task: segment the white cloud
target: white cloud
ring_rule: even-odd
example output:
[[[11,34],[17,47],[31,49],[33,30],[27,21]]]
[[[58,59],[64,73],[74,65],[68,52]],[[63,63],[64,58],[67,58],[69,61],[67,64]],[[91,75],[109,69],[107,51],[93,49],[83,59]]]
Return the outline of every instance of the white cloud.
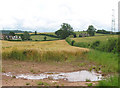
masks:
[[[105,29],[110,30],[111,26],[111,22],[112,8],[114,8],[116,12],[116,21],[117,19],[117,4],[119,0],[0,0],[0,28],[4,27],[5,28],[14,28],[18,29],[21,28],[26,30],[30,30],[28,29],[35,31],[35,30],[42,31],[54,31],[61,27],[60,26],[60,25],[65,22],[71,24],[72,27],[76,30],[80,30],[87,29],[88,26],[92,24],[93,26],[94,24],[96,28],[101,29]]]

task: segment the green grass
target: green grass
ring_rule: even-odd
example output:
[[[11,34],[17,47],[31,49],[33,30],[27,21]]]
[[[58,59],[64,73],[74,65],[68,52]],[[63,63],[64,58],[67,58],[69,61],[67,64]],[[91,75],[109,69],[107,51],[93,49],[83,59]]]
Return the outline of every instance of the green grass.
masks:
[[[32,40],[44,41],[44,39],[45,35],[34,35],[32,36],[31,37]],[[58,38],[47,36],[46,35],[47,39],[46,38],[47,41],[52,40],[58,40]]]
[[[105,52],[100,51],[96,50],[92,50],[89,52],[88,52],[87,56],[88,55],[87,59],[92,62],[94,62],[97,67],[91,67],[97,70],[99,69],[104,73],[117,73],[118,69],[118,54],[116,54]]]
[[[92,83],[86,83],[87,86],[90,87],[94,84]]]
[[[47,39],[45,40],[47,41],[55,40],[59,40],[59,38],[54,34],[56,33],[52,32],[50,33],[38,33],[37,35],[31,34],[31,37],[29,37],[33,40],[38,41],[44,41],[44,40],[45,35]]]
[[[26,85],[30,85],[30,83],[26,83]]]
[[[102,73],[104,76],[108,74],[113,74],[111,75],[115,74],[114,75],[118,74],[118,55],[117,51],[118,43],[117,44],[118,40],[118,35],[103,35],[105,36],[101,35],[102,36],[98,35],[98,36],[87,37],[75,38],[66,38],[66,40],[71,46],[71,43],[74,39],[75,43],[72,45],[79,47],[90,48],[94,48],[89,50],[91,51],[87,53],[86,52],[87,57],[86,60],[94,64],[96,66],[91,66],[89,69],[90,71],[94,69],[95,70],[98,72],[98,71],[102,71]],[[98,86],[117,86],[118,84],[118,77],[116,76],[112,77],[111,77],[105,80],[100,81]],[[88,86],[92,86],[92,84],[88,84]],[[98,44],[100,45],[95,45]],[[101,88],[103,87],[98,87]],[[89,81],[88,79],[87,81]]]
[[[71,39],[77,41],[75,42],[80,42],[91,43],[98,40],[100,41],[104,41],[103,42],[109,39],[110,38],[118,38],[118,35],[107,35],[103,36],[96,36],[86,37],[74,38]]]
[[[66,40],[71,46],[72,44],[72,41],[74,41],[74,44],[73,45],[79,47],[89,48],[98,50],[102,51],[109,52],[117,53],[118,49],[118,41],[119,43],[118,39],[118,35],[108,35],[104,36],[96,36],[88,37],[74,38],[66,38]]]
[[[118,86],[118,76],[112,76],[114,77],[110,77],[105,80],[101,80],[97,86],[100,86],[97,88],[102,88],[102,86],[110,86],[106,88],[109,88],[111,86]]]
[[[40,81],[36,84],[39,85],[49,86],[51,85],[45,82]]]
[[[75,32],[78,38],[79,36],[79,34],[82,33],[88,33],[85,31],[78,31],[80,32],[76,31]],[[110,35],[108,34],[107,34],[95,33],[95,36],[101,36]]]

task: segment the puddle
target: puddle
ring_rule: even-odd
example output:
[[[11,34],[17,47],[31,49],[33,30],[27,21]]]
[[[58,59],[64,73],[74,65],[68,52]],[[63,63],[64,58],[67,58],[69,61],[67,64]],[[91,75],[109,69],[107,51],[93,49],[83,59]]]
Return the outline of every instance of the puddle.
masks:
[[[12,73],[11,72],[7,73],[3,73],[2,75],[10,76],[11,77],[15,76],[16,78],[31,79],[36,79],[34,80],[41,79],[46,79],[57,80],[61,79],[66,80],[70,82],[85,81],[86,81],[86,79],[93,81],[98,81],[102,79],[102,75],[94,72],[95,71],[88,72],[90,71],[83,70],[82,71],[70,72],[66,73],[54,72],[47,72],[39,74],[22,74],[12,75]]]

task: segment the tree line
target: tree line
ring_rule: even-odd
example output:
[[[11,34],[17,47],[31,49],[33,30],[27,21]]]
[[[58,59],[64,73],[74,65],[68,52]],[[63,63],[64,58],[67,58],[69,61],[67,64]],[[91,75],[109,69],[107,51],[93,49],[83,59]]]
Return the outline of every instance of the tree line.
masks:
[[[56,36],[61,39],[65,39],[71,35],[73,35],[74,37],[76,37],[76,33],[74,32],[73,27],[70,24],[67,23],[64,23],[61,25],[61,28],[56,31],[55,32]],[[89,25],[87,30],[86,30],[87,34],[89,34],[89,36],[94,36],[95,35],[95,31],[96,33],[102,33],[102,34],[110,34],[110,32],[102,29],[102,30],[98,30],[93,25]],[[29,32],[26,31],[24,31],[24,33],[23,34],[16,34],[22,37],[21,38],[22,38],[22,40],[32,40],[30,39],[30,35]],[[14,36],[15,34],[14,32],[10,32],[9,35],[11,35]],[[34,34],[31,35],[39,35],[37,34],[37,31],[34,32]],[[44,40],[46,40],[47,38],[45,35]],[[81,35],[78,36],[81,37]],[[96,31],[97,30],[97,31]]]

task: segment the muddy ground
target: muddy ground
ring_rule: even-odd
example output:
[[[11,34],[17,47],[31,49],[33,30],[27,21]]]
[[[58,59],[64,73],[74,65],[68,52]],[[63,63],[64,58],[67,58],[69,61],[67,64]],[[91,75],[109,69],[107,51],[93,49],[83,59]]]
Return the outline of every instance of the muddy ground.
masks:
[[[88,70],[91,65],[93,65],[92,62],[90,66],[89,62],[85,61],[81,63],[86,63],[86,65],[84,66],[79,66],[80,61],[72,62],[73,63],[67,62],[39,62],[25,61],[9,60],[3,60],[2,63],[2,72],[5,73],[11,72],[15,72],[15,74],[29,73],[32,74],[39,74],[45,72],[70,72],[84,70]],[[70,82],[63,80],[53,80],[49,79],[37,80],[33,80],[21,79],[11,78],[13,77],[2,76],[2,85],[5,86],[38,86],[39,81],[40,82],[47,83],[47,85],[52,86],[59,86],[57,85],[62,86],[87,86],[87,84],[92,83],[94,84],[92,85],[96,85],[99,82]]]

